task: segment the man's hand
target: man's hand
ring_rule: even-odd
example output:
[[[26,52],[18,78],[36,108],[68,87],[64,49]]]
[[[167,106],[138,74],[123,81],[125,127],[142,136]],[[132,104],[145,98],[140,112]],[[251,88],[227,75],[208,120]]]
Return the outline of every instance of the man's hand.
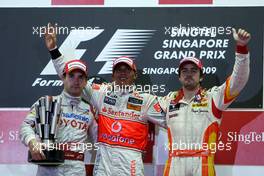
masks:
[[[57,46],[56,28],[54,27],[49,23],[48,23],[47,27],[45,29],[45,39],[46,47],[47,47],[49,51],[53,49]]]
[[[30,139],[29,146],[29,150],[31,154],[33,160],[42,160],[46,159],[46,158],[42,150],[42,143],[37,142],[37,140],[36,139],[32,139],[31,141]]]
[[[235,41],[236,41],[237,45],[244,46],[246,46],[250,40],[251,38],[250,32],[249,34],[246,30],[242,29],[239,29],[237,33],[236,30],[237,29],[232,28],[233,32],[233,36]]]

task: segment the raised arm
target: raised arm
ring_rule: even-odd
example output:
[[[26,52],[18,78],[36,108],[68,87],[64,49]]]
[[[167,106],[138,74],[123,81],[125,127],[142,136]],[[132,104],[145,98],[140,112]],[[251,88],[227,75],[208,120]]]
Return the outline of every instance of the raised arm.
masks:
[[[55,27],[54,27],[49,23],[45,31],[45,42],[46,46],[50,53],[52,60],[54,66],[57,73],[62,80],[63,75],[63,71],[65,66],[66,60],[66,59],[63,55],[59,50],[57,46],[57,37]],[[85,100],[93,104],[97,109],[99,108],[99,104],[98,101],[100,97],[100,89],[97,88],[97,86],[92,86],[88,82],[83,91],[82,96]]]
[[[227,78],[226,82],[219,87],[216,87],[212,88],[213,98],[213,100],[215,104],[218,109],[223,110],[227,108],[234,100],[239,94],[242,89],[243,89],[247,82],[249,77],[249,54],[248,50],[247,45],[251,37],[250,33],[242,29],[239,29],[237,33],[235,29],[233,29],[233,37],[236,43],[235,63],[234,65],[232,75]]]

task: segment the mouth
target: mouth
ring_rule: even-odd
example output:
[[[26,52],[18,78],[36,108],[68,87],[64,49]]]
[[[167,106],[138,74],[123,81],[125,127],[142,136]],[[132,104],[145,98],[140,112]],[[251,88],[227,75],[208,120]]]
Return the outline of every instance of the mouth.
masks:
[[[185,81],[193,81],[193,79],[191,78],[186,78]]]
[[[122,81],[126,81],[128,79],[125,77],[120,77],[119,80]]]

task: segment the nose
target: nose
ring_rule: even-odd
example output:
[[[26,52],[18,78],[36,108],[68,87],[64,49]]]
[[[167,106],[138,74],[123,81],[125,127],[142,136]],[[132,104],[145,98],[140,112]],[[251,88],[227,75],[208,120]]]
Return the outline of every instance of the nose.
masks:
[[[78,76],[74,76],[73,80],[75,84],[76,83],[79,83],[81,80]]]
[[[187,76],[191,76],[192,75],[192,71],[190,70],[186,70],[185,75]]]

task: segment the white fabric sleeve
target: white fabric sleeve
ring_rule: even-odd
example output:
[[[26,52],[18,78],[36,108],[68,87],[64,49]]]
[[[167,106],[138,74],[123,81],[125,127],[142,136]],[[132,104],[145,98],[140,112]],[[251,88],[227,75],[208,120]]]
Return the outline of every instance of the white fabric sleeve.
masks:
[[[147,101],[144,108],[144,112],[147,119],[151,122],[164,128],[167,128],[166,119],[166,114],[162,109],[159,103],[158,98],[159,97],[155,96],[149,94],[145,94],[146,99]]]
[[[28,113],[26,117],[22,123],[21,127],[20,125],[20,130],[19,135],[20,139],[24,145],[28,146],[30,140],[35,139],[36,139],[36,125],[35,120],[36,116],[35,105],[34,103],[31,108],[29,113]]]
[[[235,62],[231,76],[227,78],[227,80],[221,86],[212,88],[213,100],[217,108],[221,110],[225,110],[235,99],[239,94],[246,84],[249,78],[249,74],[250,70],[249,65],[249,52],[248,54],[244,54],[236,53],[236,57]]]
[[[63,77],[63,72],[65,65],[66,60],[65,59],[63,55],[61,55],[61,56],[55,59],[52,59],[53,64],[57,73],[62,80]]]
[[[89,127],[88,132],[89,138],[90,138],[92,143],[96,143],[97,141],[98,126],[98,125],[95,119],[93,119],[93,120]]]

